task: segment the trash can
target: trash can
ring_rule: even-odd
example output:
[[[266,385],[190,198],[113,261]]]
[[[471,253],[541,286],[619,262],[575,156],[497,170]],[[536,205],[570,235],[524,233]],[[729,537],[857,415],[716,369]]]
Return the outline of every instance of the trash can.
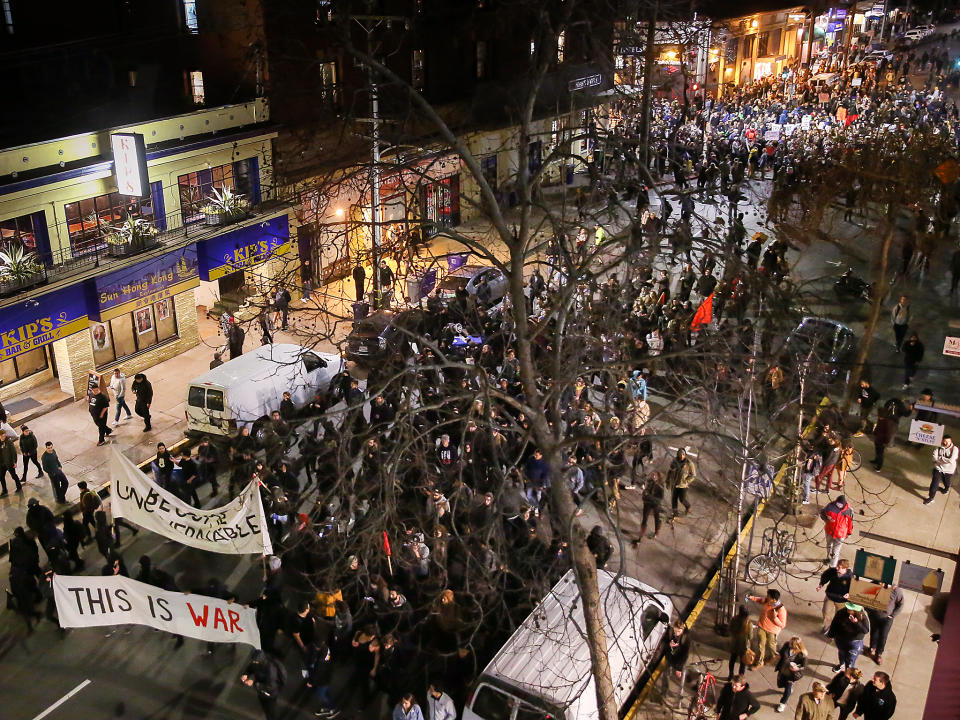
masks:
[[[366,302],[361,301],[352,303],[353,313],[353,317],[354,323],[369,316],[370,308],[370,304]]]

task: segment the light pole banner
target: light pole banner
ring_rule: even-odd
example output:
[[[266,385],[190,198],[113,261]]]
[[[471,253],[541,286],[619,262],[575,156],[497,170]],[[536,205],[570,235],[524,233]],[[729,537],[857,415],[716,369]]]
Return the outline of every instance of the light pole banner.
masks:
[[[122,517],[142,527],[194,548],[228,554],[272,554],[272,544],[267,529],[262,501],[256,481],[251,481],[241,494],[226,505],[208,510],[195,508],[161,487],[129,460],[114,449],[110,463],[111,483],[111,512],[114,517]]]
[[[168,591],[121,576],[75,576],[53,575],[53,588],[60,626],[64,628],[79,628],[136,624],[208,642],[248,644],[259,650],[261,645],[254,609],[220,599],[200,595]]]

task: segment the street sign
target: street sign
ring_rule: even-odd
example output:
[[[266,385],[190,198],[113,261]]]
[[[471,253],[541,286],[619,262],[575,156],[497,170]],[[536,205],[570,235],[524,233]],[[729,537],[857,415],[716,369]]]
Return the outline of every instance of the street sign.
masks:
[[[596,75],[585,76],[569,82],[568,87],[570,92],[578,91],[584,89],[601,85],[602,81],[602,74],[594,74]]]
[[[944,574],[942,570],[930,568],[905,561],[901,566],[899,584],[901,588],[913,590],[931,596],[939,593],[943,582]]]
[[[941,445],[945,427],[944,425],[926,421],[913,419],[911,423],[908,441],[939,447]]]
[[[848,602],[860,605],[866,608],[871,608],[877,610],[885,611],[889,604],[891,592],[890,588],[872,582],[855,578],[851,580],[849,592]]]
[[[960,337],[956,337],[946,336],[943,351],[943,355],[954,357],[960,357]]]

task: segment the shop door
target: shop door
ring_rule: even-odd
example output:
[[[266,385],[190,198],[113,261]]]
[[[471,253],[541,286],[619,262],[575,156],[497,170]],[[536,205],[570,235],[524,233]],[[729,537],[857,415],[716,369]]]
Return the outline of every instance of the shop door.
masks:
[[[424,189],[424,200],[425,218],[428,224],[427,231],[429,235],[436,235],[439,229],[459,225],[460,221],[459,192],[459,175],[453,175],[427,185]]]
[[[221,300],[229,300],[240,304],[246,299],[244,295],[244,272],[238,271],[225,276],[218,279],[218,283]]]

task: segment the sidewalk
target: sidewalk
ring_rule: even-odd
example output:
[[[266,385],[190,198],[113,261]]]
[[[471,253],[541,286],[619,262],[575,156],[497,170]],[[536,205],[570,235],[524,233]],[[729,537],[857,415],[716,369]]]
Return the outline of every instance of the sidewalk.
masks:
[[[897,578],[905,561],[944,571],[943,592],[947,592],[953,579],[955,562],[936,553],[954,554],[960,546],[960,525],[955,521],[957,494],[951,494],[926,507],[920,504],[929,483],[930,448],[915,450],[900,442],[888,450],[882,474],[864,468],[848,476],[844,491],[854,510],[854,535],[847,542],[841,556],[853,561],[857,548],[898,559]],[[753,718],[768,720],[778,717],[793,717],[800,694],[808,691],[815,679],[825,684],[833,677],[832,667],[838,662],[834,644],[820,632],[822,592],[816,592],[820,574],[826,568],[823,523],[816,517],[829,498],[822,493],[817,501],[805,507],[802,516],[784,518],[781,527],[797,533],[798,548],[794,560],[774,586],[779,589],[789,614],[786,630],[780,635],[778,646],[794,635],[801,637],[809,654],[804,677],[796,683],[784,714],[775,713],[781,692],[776,685],[776,674],[772,665],[747,673],[750,688],[764,707]],[[881,665],[862,655],[856,664],[867,682],[877,669],[889,673],[898,700],[896,718],[919,718],[922,714],[937,649],[929,636],[941,628],[930,612],[933,598],[904,588],[905,605],[893,624]],[[708,610],[694,628],[695,645],[690,662],[716,658],[723,659],[720,669],[712,668],[722,688],[727,674],[728,643],[713,632],[716,603],[712,597]],[[781,517],[782,501],[771,503],[757,525],[753,552],[757,554],[763,530]],[[855,442],[868,469],[873,444],[861,437]],[[765,588],[740,581],[738,605],[746,593],[764,595]],[[695,690],[694,670],[691,665],[684,697],[684,713]],[[663,710],[648,702],[636,717],[659,717]],[[676,706],[678,683],[671,676],[667,705]],[[758,606],[747,603],[753,618],[757,616]],[[744,543],[741,564],[749,561]],[[902,543],[910,543],[918,547],[906,548]]]

